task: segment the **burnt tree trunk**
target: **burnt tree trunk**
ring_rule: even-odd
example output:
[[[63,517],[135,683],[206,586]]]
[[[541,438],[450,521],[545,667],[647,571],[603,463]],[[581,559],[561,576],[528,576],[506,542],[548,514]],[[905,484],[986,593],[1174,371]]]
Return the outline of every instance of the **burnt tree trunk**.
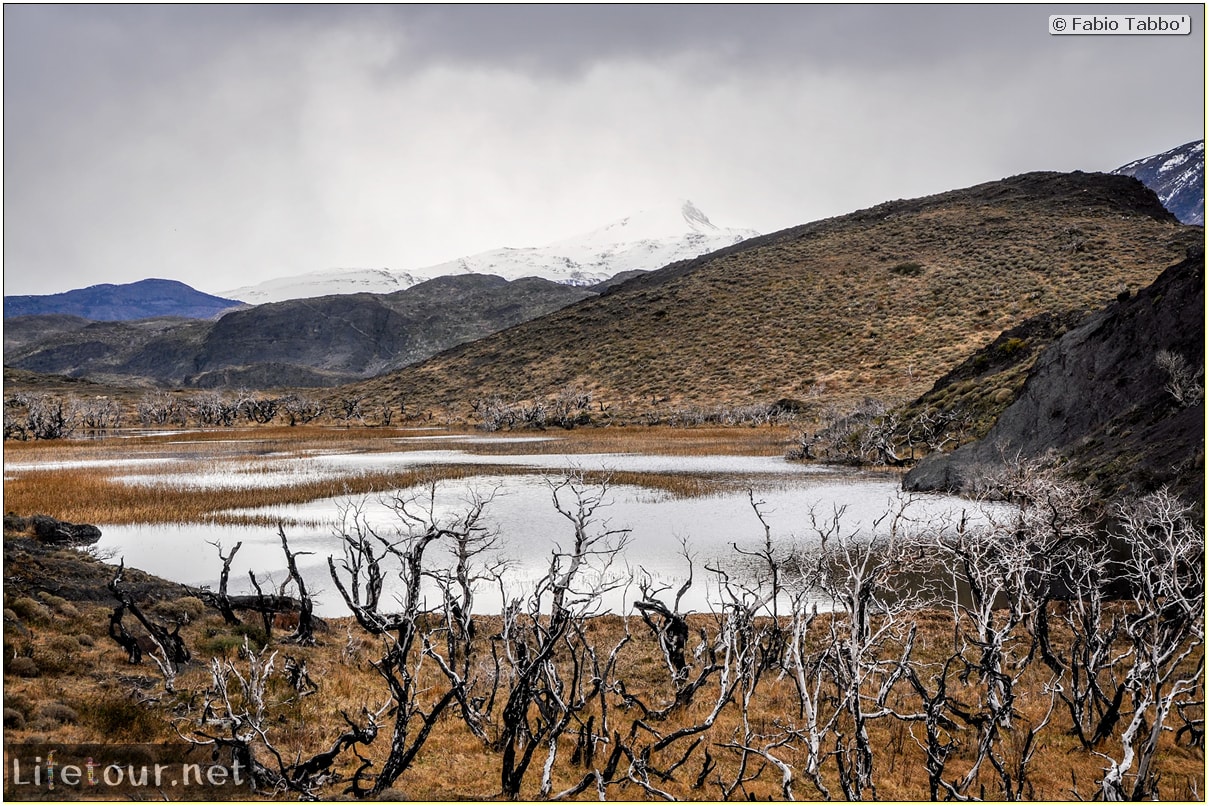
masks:
[[[296,586],[299,600],[298,619],[298,624],[293,634],[286,638],[287,642],[309,646],[315,644],[314,629],[313,604],[302,576],[298,570],[296,563],[296,556],[309,554],[312,552],[291,552],[284,530],[283,525],[278,523],[278,532],[286,559],[289,576]]]

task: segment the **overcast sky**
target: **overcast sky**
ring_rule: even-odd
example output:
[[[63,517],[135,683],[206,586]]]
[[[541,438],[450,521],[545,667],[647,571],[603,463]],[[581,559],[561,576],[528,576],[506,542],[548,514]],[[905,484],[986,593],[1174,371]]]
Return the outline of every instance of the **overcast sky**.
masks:
[[[719,225],[771,231],[899,198],[925,195],[1033,170],[1105,170],[1204,136],[1204,7],[1144,5],[1140,9],[1192,14],[1192,36],[1049,36],[1048,16],[1089,7],[601,6],[4,6],[4,293],[51,293],[94,284],[164,276],[214,294],[274,277],[339,267],[414,268],[501,246],[535,246],[584,232],[640,210],[691,199]]]

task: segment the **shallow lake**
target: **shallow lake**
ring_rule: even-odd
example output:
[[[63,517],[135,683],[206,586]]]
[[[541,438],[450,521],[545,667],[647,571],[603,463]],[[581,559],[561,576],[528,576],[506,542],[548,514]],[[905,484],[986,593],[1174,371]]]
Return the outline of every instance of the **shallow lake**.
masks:
[[[234,485],[275,485],[303,478],[330,477],[395,468],[460,464],[509,467],[509,472],[439,482],[431,507],[439,523],[466,511],[473,497],[490,497],[482,522],[498,535],[496,548],[484,558],[508,563],[501,584],[481,585],[475,610],[498,613],[502,599],[524,595],[547,570],[552,552],[568,548],[573,535],[573,525],[553,506],[551,486],[567,470],[676,474],[726,481],[725,492],[685,499],[642,484],[609,485],[591,528],[624,534],[625,544],[610,567],[594,569],[609,581],[646,573],[657,584],[678,586],[688,570],[681,542],[695,558],[694,587],[681,604],[686,610],[707,611],[718,602],[716,579],[704,566],[732,568],[742,559],[736,550],[761,546],[765,532],[750,503],[753,496],[778,545],[813,546],[809,515],[812,509],[825,517],[842,507],[845,532],[872,535],[885,513],[901,504],[898,475],[841,471],[788,462],[776,456],[675,456],[615,453],[478,454],[449,449],[391,452],[317,452],[300,456],[218,463],[200,472],[148,474],[135,465],[122,480],[154,490],[158,484],[206,489]],[[285,579],[283,556],[276,528],[195,524],[178,526],[102,526],[103,536],[96,549],[112,559],[185,584],[217,586],[221,563],[213,543],[221,543],[225,552],[242,542],[231,573],[231,593],[252,593],[248,569],[274,588]],[[340,524],[353,508],[381,535],[406,531],[397,514],[387,505],[392,496],[410,497],[425,491],[415,488],[366,497],[322,499],[304,504],[239,512],[284,519],[292,551],[309,552],[297,559],[321,615],[338,616],[347,612],[329,575],[327,558],[341,558]],[[969,502],[943,496],[913,496],[907,513],[926,520],[969,508]],[[636,584],[613,590],[600,606],[621,613],[639,596]],[[439,544],[429,555],[436,564],[448,563],[448,555]],[[430,606],[440,604],[434,589],[429,588]],[[564,490],[563,508],[575,508]],[[526,450],[523,441],[512,439],[518,451]],[[468,434],[464,440],[492,439]]]

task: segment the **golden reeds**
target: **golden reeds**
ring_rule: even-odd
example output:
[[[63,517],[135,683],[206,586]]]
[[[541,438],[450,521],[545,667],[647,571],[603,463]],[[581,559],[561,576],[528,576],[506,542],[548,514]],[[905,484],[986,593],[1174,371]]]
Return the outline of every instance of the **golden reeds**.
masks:
[[[371,493],[409,487],[431,479],[457,479],[485,473],[500,475],[543,472],[529,468],[500,465],[442,465],[341,474],[266,487],[229,485],[212,490],[171,483],[170,477],[222,468],[231,473],[272,469],[276,463],[318,452],[366,453],[453,449],[479,455],[574,453],[636,453],[676,456],[737,455],[781,455],[790,433],[785,428],[618,428],[547,432],[548,442],[464,441],[465,433],[443,433],[449,439],[408,440],[407,436],[443,436],[439,433],[391,429],[269,428],[162,433],[152,436],[6,444],[5,468],[51,463],[51,469],[6,470],[4,510],[22,515],[45,514],[67,521],[102,524],[215,522],[220,523],[259,523],[263,520],[228,514],[229,510],[294,505],[331,497]],[[685,473],[608,473],[614,483],[647,486],[682,498],[706,495],[734,488],[734,481]],[[131,483],[121,480],[123,459],[172,461],[129,471],[144,476],[166,475],[163,483]]]

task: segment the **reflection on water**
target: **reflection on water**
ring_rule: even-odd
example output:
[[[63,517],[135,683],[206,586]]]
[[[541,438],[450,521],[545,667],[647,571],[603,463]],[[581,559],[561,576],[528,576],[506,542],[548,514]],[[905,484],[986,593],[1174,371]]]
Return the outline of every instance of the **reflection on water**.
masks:
[[[4,467],[6,474],[23,472],[89,468],[106,469],[126,467],[136,467],[168,464],[178,462],[183,460],[173,457],[128,457],[124,458],[59,461],[48,461],[28,463],[6,463]]]
[[[539,467],[621,470],[723,473],[749,483],[778,544],[813,545],[809,525],[810,509],[829,515],[835,507],[844,507],[844,531],[871,535],[885,512],[900,505],[898,477],[872,474],[823,472],[764,457],[677,457],[606,454],[562,456],[477,456],[454,451],[422,451],[396,454],[346,454],[317,457],[333,467],[356,468],[368,463],[397,461],[402,457],[434,461],[510,464],[542,463]],[[718,599],[716,585],[704,565],[736,566],[738,549],[760,546],[764,533],[746,492],[683,499],[639,485],[611,486],[595,523],[597,529],[628,530],[629,540],[610,572],[626,575],[643,571],[659,584],[678,585],[686,573],[682,539],[695,559],[694,588],[682,603],[686,610],[707,611]],[[473,496],[491,497],[484,520],[499,534],[498,548],[490,559],[508,561],[502,594],[506,599],[529,592],[548,567],[552,552],[571,544],[572,526],[552,505],[550,486],[541,475],[485,475],[439,483],[433,511],[439,522],[465,510]],[[247,569],[278,584],[285,579],[283,559],[275,528],[189,525],[185,526],[105,526],[97,548],[151,573],[192,585],[217,585],[220,562],[212,543],[220,541],[225,550],[243,542],[232,571],[232,593],[251,593]],[[388,535],[403,528],[397,516],[381,498],[317,500],[303,505],[239,511],[325,525],[286,527],[292,551],[309,552],[297,560],[321,615],[336,616],[346,612],[328,573],[327,558],[342,552],[337,532],[342,513],[351,505],[357,506],[374,529]],[[962,508],[961,500],[940,496],[917,496],[910,500],[909,515],[922,519],[939,517]],[[484,587],[477,598],[476,611],[497,613],[502,602],[499,587]],[[635,586],[613,592],[603,606],[623,612],[638,595]],[[430,555],[435,563],[447,563],[440,550]],[[440,602],[430,590],[432,607]]]
[[[116,476],[119,482],[154,488],[197,489],[269,488],[382,472],[457,465],[500,466],[547,471],[577,470],[606,472],[687,474],[707,478],[751,479],[756,484],[773,478],[829,475],[830,471],[819,467],[789,462],[779,457],[747,456],[672,456],[625,453],[482,454],[450,449],[384,452],[309,452],[300,457],[261,457],[249,460],[218,460],[193,464],[180,472],[126,473]],[[508,437],[504,438],[468,437],[464,441],[489,441],[503,444],[552,438]]]

